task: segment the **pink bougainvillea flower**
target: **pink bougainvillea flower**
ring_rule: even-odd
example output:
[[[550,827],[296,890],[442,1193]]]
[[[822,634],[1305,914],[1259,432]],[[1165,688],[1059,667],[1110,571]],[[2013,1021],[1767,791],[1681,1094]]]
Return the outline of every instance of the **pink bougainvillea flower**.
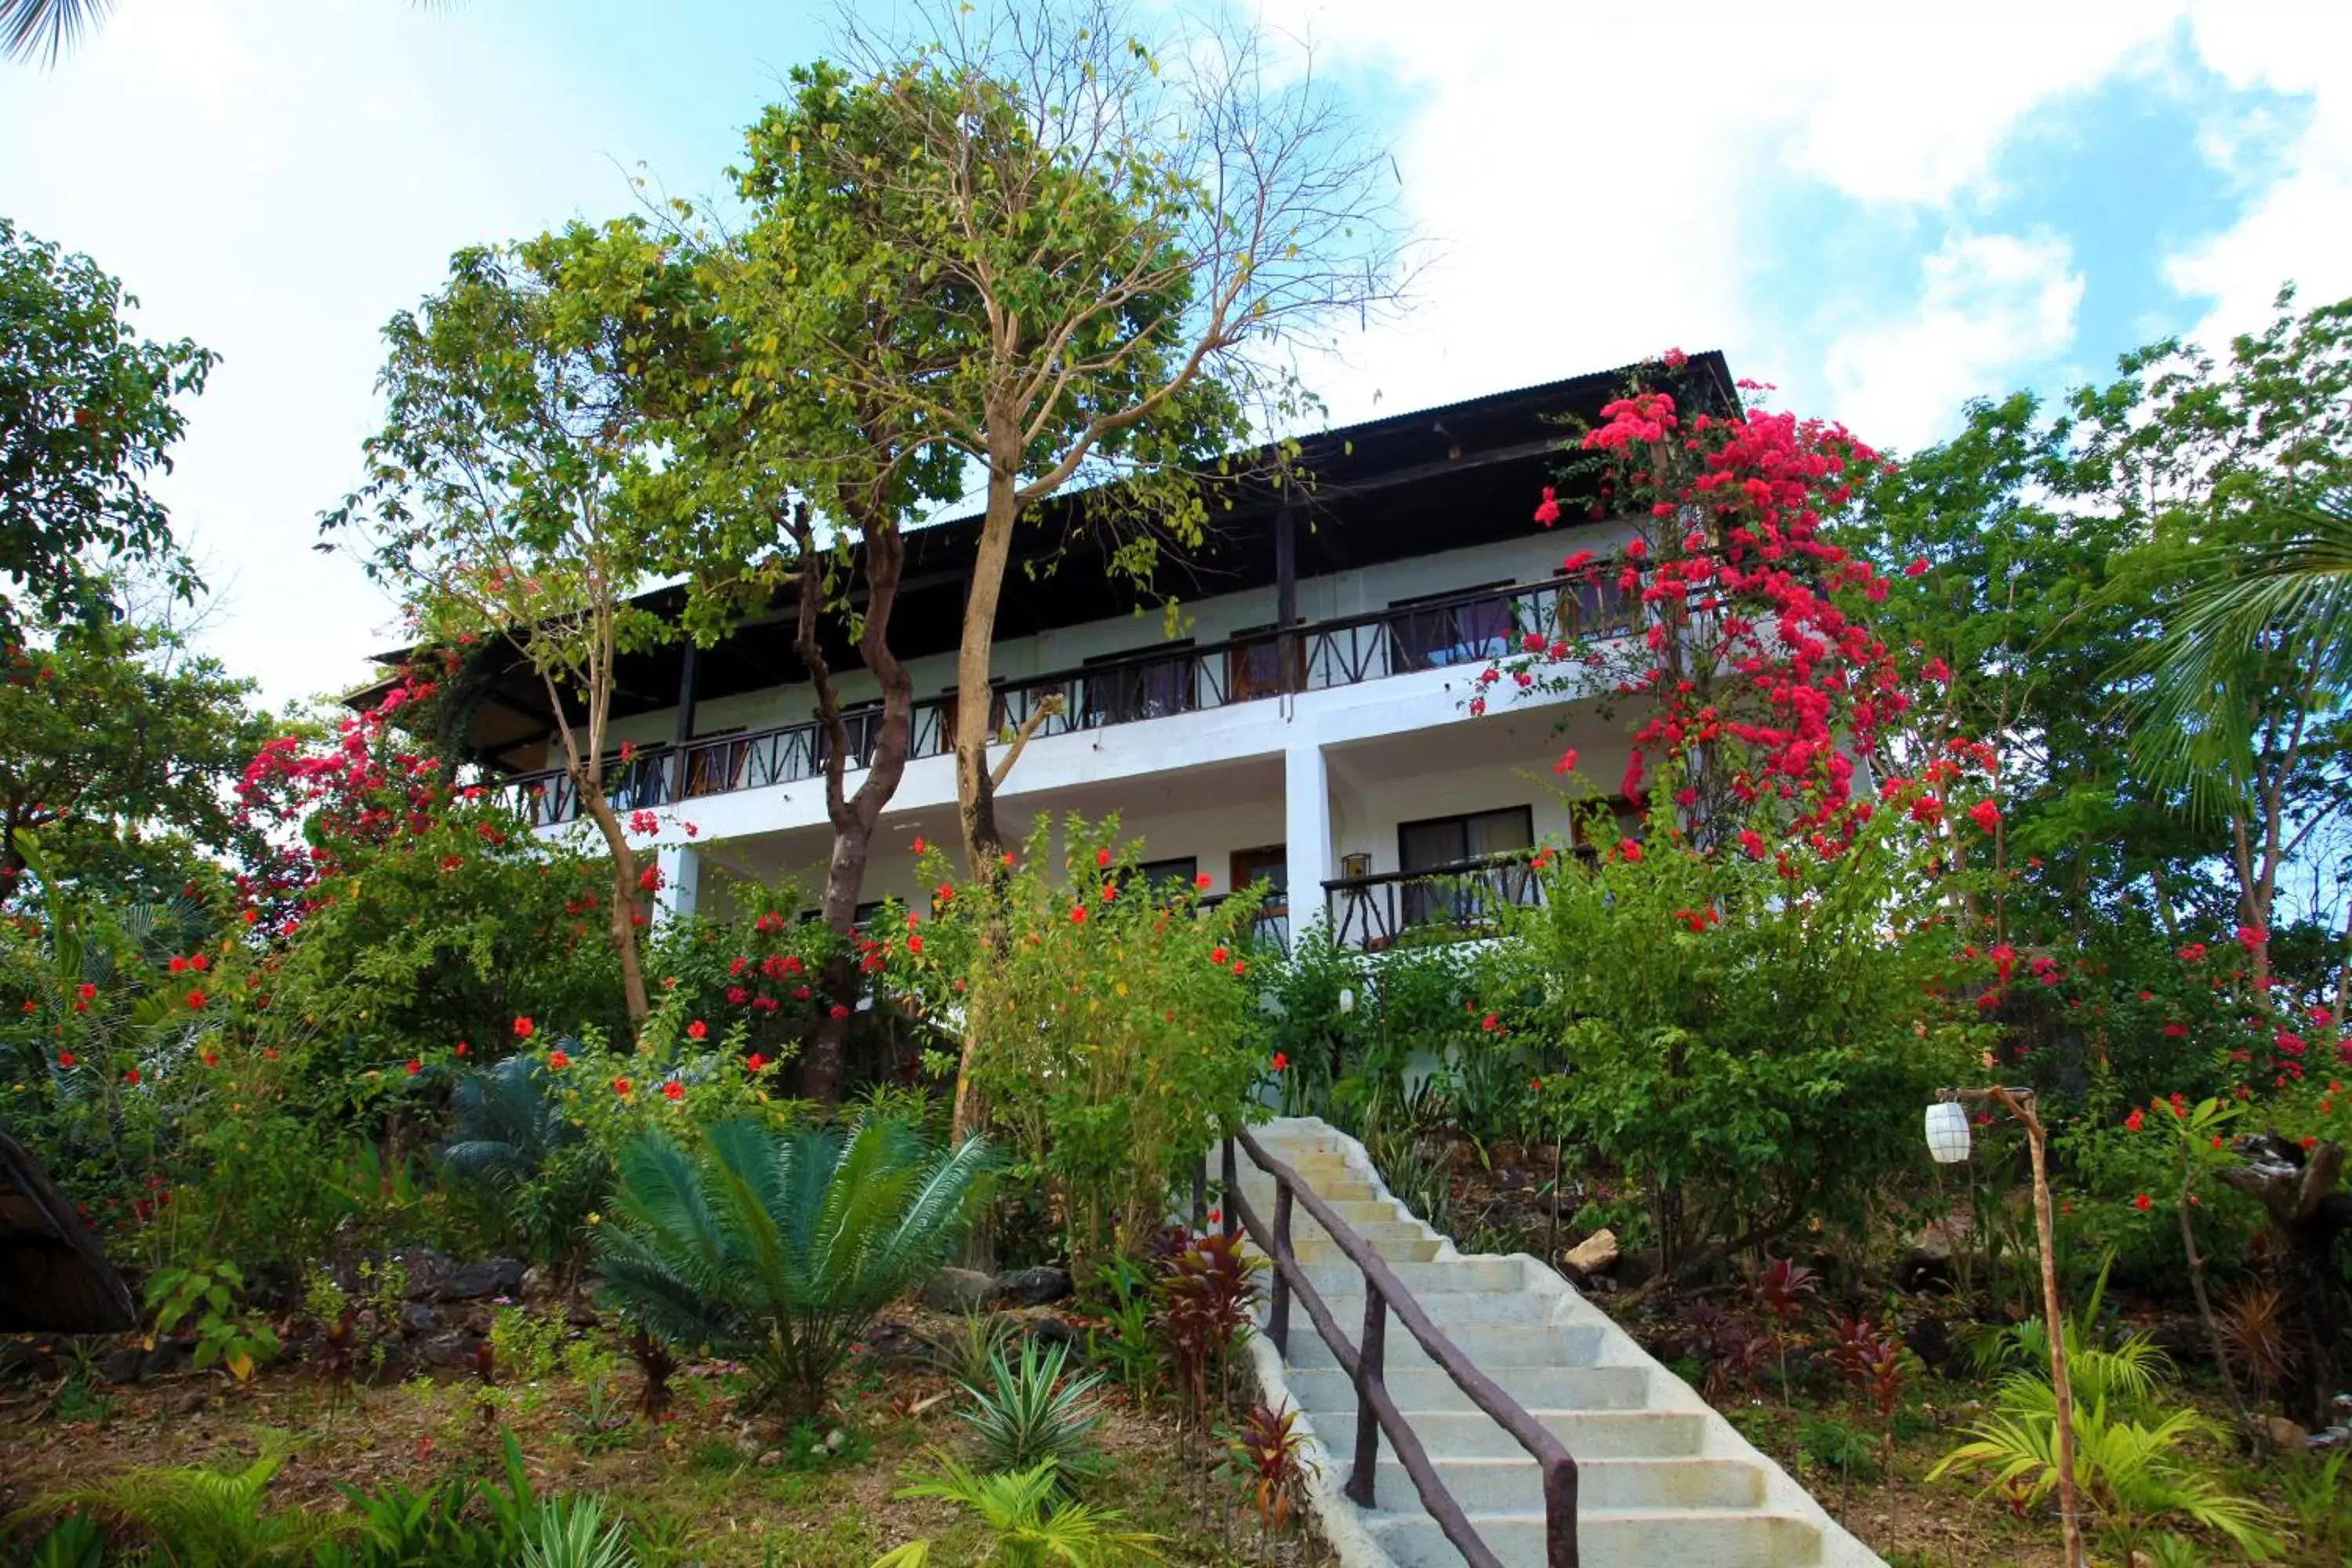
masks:
[[[1574,771],[1578,763],[1579,752],[1577,748],[1570,747],[1564,750],[1554,764],[1555,774],[1565,774]]]
[[[851,1009],[845,1004],[836,1003],[829,1008],[829,1016],[835,1020],[846,1018],[850,1016]]]
[[[1554,487],[1547,486],[1542,489],[1540,500],[1533,514],[1533,521],[1546,527],[1553,526],[1559,520],[1560,510]]]
[[[1968,815],[1987,836],[1994,833],[2000,822],[2000,810],[1996,802],[1989,797],[1978,802],[1968,809]]]
[[[1925,574],[1928,569],[1928,563],[1925,558],[1916,558],[1904,566],[1904,574],[1907,577],[1916,578]]]

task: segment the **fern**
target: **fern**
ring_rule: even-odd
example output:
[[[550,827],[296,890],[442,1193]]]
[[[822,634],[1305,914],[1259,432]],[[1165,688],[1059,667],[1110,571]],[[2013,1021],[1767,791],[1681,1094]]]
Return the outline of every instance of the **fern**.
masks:
[[[847,1130],[810,1125],[782,1133],[751,1121],[733,1121],[710,1128],[695,1152],[657,1133],[646,1135],[623,1151],[615,1205],[619,1221],[600,1228],[600,1297],[655,1337],[683,1348],[705,1345],[752,1370],[758,1402],[804,1417],[821,1409],[832,1377],[877,1311],[938,1267],[961,1233],[992,1158],[979,1138],[944,1154],[932,1152],[911,1124],[894,1118],[863,1118]]]
[[[283,1450],[270,1448],[241,1472],[225,1473],[197,1468],[157,1467],[124,1470],[93,1486],[46,1494],[14,1518],[83,1510],[150,1536],[177,1568],[304,1568],[317,1550],[329,1544],[346,1526],[347,1521],[296,1510],[267,1514],[261,1505],[269,1480],[283,1463]]]
[[[905,1487],[896,1494],[901,1500],[929,1499],[955,1503],[977,1515],[994,1539],[995,1559],[1010,1568],[1098,1568],[1138,1560],[1159,1562],[1158,1537],[1125,1528],[1125,1518],[1115,1510],[1065,1500],[1056,1467],[1050,1458],[1022,1471],[979,1476],[940,1449],[928,1452],[937,1468],[933,1475]],[[898,1549],[873,1567],[920,1565],[928,1560],[928,1542],[915,1542]]]

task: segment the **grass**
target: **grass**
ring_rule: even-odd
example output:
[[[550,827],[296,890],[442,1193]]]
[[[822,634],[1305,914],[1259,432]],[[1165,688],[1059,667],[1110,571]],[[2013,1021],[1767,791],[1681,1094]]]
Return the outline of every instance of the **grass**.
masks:
[[[928,1445],[971,1454],[946,1378],[933,1367],[861,1356],[831,1417],[855,1435],[840,1459],[795,1469],[778,1458],[786,1438],[772,1422],[748,1424],[733,1414],[730,1378],[710,1368],[679,1376],[674,1417],[654,1428],[635,1422],[618,1438],[583,1446],[576,1438],[586,1391],[560,1373],[526,1387],[486,1391],[457,1376],[343,1394],[339,1405],[300,1367],[276,1366],[242,1389],[205,1373],[114,1392],[101,1417],[60,1418],[48,1388],[22,1384],[0,1393],[0,1516],[43,1492],[142,1464],[229,1464],[250,1458],[267,1434],[284,1434],[293,1451],[269,1489],[271,1506],[331,1510],[343,1507],[337,1482],[372,1489],[394,1480],[414,1488],[469,1471],[494,1474],[500,1426],[515,1431],[541,1492],[594,1491],[654,1545],[646,1561],[719,1568],[866,1568],[889,1549],[919,1537],[933,1541],[938,1563],[981,1561],[987,1544],[975,1523],[946,1504],[894,1498]],[[1162,1536],[1169,1562],[1204,1568],[1309,1562],[1309,1546],[1294,1540],[1262,1551],[1222,1479],[1185,1458],[1171,1416],[1111,1398],[1099,1434],[1106,1464],[1086,1490],[1087,1500],[1123,1511],[1133,1527]]]

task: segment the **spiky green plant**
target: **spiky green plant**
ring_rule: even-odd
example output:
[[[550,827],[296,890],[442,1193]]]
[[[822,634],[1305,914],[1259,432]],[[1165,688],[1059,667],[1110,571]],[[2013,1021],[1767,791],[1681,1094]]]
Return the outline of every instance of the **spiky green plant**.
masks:
[[[173,1568],[300,1568],[341,1531],[347,1521],[299,1509],[266,1513],[262,1505],[268,1482],[284,1461],[284,1452],[273,1447],[240,1472],[226,1473],[193,1467],[147,1467],[121,1471],[94,1485],[44,1494],[14,1518],[83,1510],[151,1537]]]
[[[992,1537],[992,1561],[1012,1568],[1101,1568],[1139,1561],[1160,1562],[1159,1537],[1128,1529],[1119,1512],[1066,1500],[1054,1461],[1046,1459],[1024,1471],[984,1475],[974,1473],[944,1451],[931,1449],[934,1473],[898,1490],[901,1500],[929,1499],[955,1503],[977,1515]],[[922,1568],[929,1561],[929,1542],[916,1542],[901,1546],[875,1564],[873,1568]]]
[[[635,1568],[638,1559],[629,1544],[623,1524],[605,1524],[601,1502],[593,1496],[584,1494],[552,1500],[541,1510],[536,1534],[525,1543],[521,1568]]]
[[[1017,1362],[1002,1352],[990,1360],[983,1383],[963,1384],[971,1406],[961,1414],[978,1437],[983,1466],[992,1471],[1024,1471],[1043,1460],[1054,1461],[1061,1477],[1075,1479],[1091,1473],[1097,1462],[1095,1435],[1103,1415],[1090,1395],[1103,1380],[1099,1373],[1065,1379],[1068,1348],[1057,1343],[1041,1354],[1034,1340],[1023,1343]]]
[[[959,1384],[968,1387],[984,1385],[991,1378],[991,1370],[1013,1347],[1018,1325],[1014,1318],[981,1311],[963,1312],[954,1328],[926,1336],[922,1346],[925,1359]]]
[[[105,1531],[88,1516],[75,1512],[59,1520],[32,1545],[26,1568],[103,1568],[107,1544]]]
[[[803,1418],[822,1409],[831,1380],[877,1310],[937,1268],[964,1231],[993,1156],[978,1137],[941,1153],[903,1119],[863,1117],[849,1128],[809,1125],[782,1131],[748,1120],[719,1123],[691,1152],[661,1133],[646,1134],[623,1150],[614,1206],[618,1222],[599,1227],[600,1298],[657,1338],[682,1347],[703,1346],[748,1366],[755,1381],[754,1403]]]

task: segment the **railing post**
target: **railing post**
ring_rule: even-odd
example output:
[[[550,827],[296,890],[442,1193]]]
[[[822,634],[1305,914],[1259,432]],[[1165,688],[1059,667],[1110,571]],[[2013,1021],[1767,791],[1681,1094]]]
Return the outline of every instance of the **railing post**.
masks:
[[[1221,1205],[1223,1235],[1230,1241],[1236,1234],[1240,1226],[1235,1196],[1238,1191],[1238,1177],[1236,1153],[1236,1140],[1230,1132],[1223,1141],[1222,1163],[1222,1178],[1223,1185],[1223,1197]]]
[[[1358,1405],[1354,1466],[1344,1493],[1360,1506],[1370,1510],[1374,1504],[1380,1437],[1379,1419],[1370,1390],[1382,1384],[1386,1303],[1377,1284],[1368,1275],[1365,1279],[1366,1302],[1355,1386]]]
[[[1547,1469],[1542,1479],[1546,1515],[1546,1568],[1578,1568],[1579,1556],[1577,1538],[1578,1472],[1572,1458]]]
[[[1287,1184],[1277,1183],[1273,1226],[1274,1252],[1276,1264],[1271,1295],[1268,1334],[1276,1353],[1286,1359],[1290,1299],[1286,1270],[1293,1259],[1292,1234],[1294,1191]]]

